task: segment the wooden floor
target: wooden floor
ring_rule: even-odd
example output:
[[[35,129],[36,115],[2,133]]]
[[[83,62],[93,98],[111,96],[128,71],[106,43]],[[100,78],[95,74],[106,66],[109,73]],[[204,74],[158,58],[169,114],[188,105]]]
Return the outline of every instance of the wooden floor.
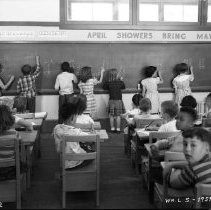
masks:
[[[124,153],[123,146],[123,134],[113,134],[109,133],[109,140],[101,144],[101,166],[100,189],[100,205],[99,209],[149,209],[154,207],[149,204],[146,190],[143,189],[141,181],[141,177],[137,176],[130,166],[130,161]],[[59,164],[58,157],[55,151],[54,144],[54,140],[50,132],[41,134],[41,158],[36,163],[34,169],[34,173],[32,177],[32,186],[23,197],[22,208],[25,209],[52,209],[61,208],[61,193],[60,182],[55,178],[55,174],[59,169]],[[95,208],[95,194],[92,192],[76,192],[76,193],[67,193],[67,208],[76,209],[91,209]],[[5,206],[5,208],[15,207],[10,204]]]

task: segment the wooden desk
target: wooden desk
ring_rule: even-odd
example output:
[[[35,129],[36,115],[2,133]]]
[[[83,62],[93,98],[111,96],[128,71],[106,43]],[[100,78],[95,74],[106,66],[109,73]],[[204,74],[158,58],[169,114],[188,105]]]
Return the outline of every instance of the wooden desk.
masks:
[[[99,130],[95,130],[95,132],[98,136],[99,134],[100,140],[101,142],[105,142],[103,141],[109,138],[107,133],[106,130],[101,130],[103,129]]]
[[[25,146],[26,152],[26,163],[28,167],[26,181],[27,188],[29,188],[31,184],[30,178],[31,176],[32,159],[32,154],[33,146],[34,146],[36,141],[39,137],[39,132],[34,130],[35,131],[20,131],[19,134],[20,137]]]
[[[96,130],[100,130],[101,129],[101,125],[99,121],[94,121],[94,129]]]
[[[46,118],[48,114],[47,112],[36,112],[34,113],[19,113],[15,114],[15,115],[24,119],[46,119]]]

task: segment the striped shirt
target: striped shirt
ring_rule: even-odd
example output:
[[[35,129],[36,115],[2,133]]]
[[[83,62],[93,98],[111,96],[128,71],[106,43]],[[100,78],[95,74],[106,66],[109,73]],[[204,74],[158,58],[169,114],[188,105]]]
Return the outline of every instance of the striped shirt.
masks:
[[[39,76],[40,72],[40,67],[41,66],[37,65],[36,70],[33,74],[25,75],[19,78],[17,85],[17,93],[20,93],[22,96],[30,98],[35,96],[36,94],[35,81],[38,76]]]
[[[205,155],[200,161],[194,164],[190,164],[190,162],[184,169],[180,170],[180,173],[178,173],[177,178],[177,184],[178,182],[180,186],[188,187],[189,186],[193,186],[198,183],[211,184],[211,158],[208,156],[210,155]]]

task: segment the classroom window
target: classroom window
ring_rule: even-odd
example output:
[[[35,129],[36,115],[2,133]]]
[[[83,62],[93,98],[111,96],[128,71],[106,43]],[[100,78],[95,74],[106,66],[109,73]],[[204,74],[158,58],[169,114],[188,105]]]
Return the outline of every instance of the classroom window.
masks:
[[[59,0],[0,0],[0,21],[7,21],[7,22],[11,21],[20,22],[20,21],[25,22],[59,22],[60,18],[59,17]]]
[[[167,4],[169,3],[164,4],[164,21],[173,22],[198,22],[198,6],[197,2],[188,4],[187,3],[173,4]]]
[[[129,21],[129,0],[106,0],[100,1],[94,0],[82,1],[68,0],[67,3],[67,21]]]
[[[208,1],[207,15],[207,22],[209,22],[210,24],[211,20],[211,0]]]
[[[139,21],[159,21],[159,5],[157,2],[156,4],[150,3],[141,3],[140,1],[139,6],[139,12],[138,10],[139,16]]]

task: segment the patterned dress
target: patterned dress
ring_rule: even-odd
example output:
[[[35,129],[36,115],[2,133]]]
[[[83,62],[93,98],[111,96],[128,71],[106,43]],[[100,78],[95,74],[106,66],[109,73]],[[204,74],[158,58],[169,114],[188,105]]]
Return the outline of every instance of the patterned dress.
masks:
[[[190,86],[190,82],[194,80],[193,79],[192,75],[178,75],[178,76],[174,78],[173,83],[173,85],[175,89],[175,101],[179,106],[182,100],[185,96],[190,95],[192,94]]]
[[[87,99],[87,109],[84,111],[90,113],[91,117],[94,117],[96,113],[96,101],[94,95],[94,86],[98,84],[98,80],[96,79],[90,79],[85,83],[84,83],[80,81],[78,85],[80,89],[82,94],[86,95]]]
[[[158,90],[157,91],[158,87],[157,86],[161,81],[159,77],[154,78],[150,77],[152,78],[147,78],[143,80],[142,80],[141,84],[146,88],[146,93],[145,98],[149,98],[151,102],[152,106],[151,114],[152,113],[159,113],[160,111],[160,100]]]

